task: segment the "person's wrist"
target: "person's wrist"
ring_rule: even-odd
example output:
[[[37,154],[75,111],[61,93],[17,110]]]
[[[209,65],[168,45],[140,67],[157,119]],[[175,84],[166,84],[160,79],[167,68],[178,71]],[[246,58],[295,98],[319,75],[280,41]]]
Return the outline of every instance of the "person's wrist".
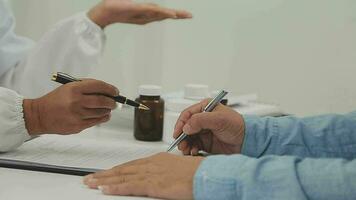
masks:
[[[104,5],[101,3],[91,9],[87,14],[87,15],[91,21],[92,21],[103,29],[111,23],[109,20],[109,18],[106,10]]]
[[[39,104],[37,100],[33,99],[24,99],[23,104],[23,110],[24,116],[25,126],[27,130],[30,135],[38,135],[42,133],[43,131],[41,125],[40,117]]]
[[[260,120],[262,119],[258,116],[252,115],[243,115],[244,125],[244,135],[241,150],[241,154],[251,157],[259,157],[260,155],[260,147],[264,147],[259,142],[260,140],[264,141],[262,143],[266,144],[264,140],[267,136],[263,134],[265,129],[263,125]]]
[[[242,151],[242,147],[244,142],[245,132],[245,123],[243,117],[243,116],[238,113],[238,114],[235,121],[231,123],[234,124],[235,124],[233,131],[234,132],[237,134],[237,139],[235,144],[236,146],[235,152],[233,153],[241,153]]]

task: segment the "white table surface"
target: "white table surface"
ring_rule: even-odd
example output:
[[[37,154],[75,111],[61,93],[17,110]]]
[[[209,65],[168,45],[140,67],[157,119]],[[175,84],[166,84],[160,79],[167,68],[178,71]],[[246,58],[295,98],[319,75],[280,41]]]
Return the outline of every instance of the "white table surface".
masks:
[[[65,200],[78,199],[89,200],[126,199],[146,199],[144,198],[111,196],[107,196],[100,193],[100,191],[87,188],[82,182],[82,177],[49,173],[38,172],[19,170],[0,168],[0,200],[56,200],[60,200],[67,199]],[[117,141],[124,142],[128,144],[136,144],[148,146],[158,146],[156,145],[168,146],[169,145],[162,142],[144,142],[136,141],[133,136],[132,124],[128,120],[119,122],[121,121],[114,117],[108,125],[89,129],[79,134],[79,137],[89,138],[104,141]],[[256,109],[259,111],[263,109]]]
[[[49,173],[20,170],[0,168],[0,200],[19,200],[23,199],[26,200],[67,200],[74,199],[93,200],[122,199],[144,199],[146,198],[130,197],[108,196],[100,193],[100,191],[87,188],[82,182],[82,177]],[[134,140],[133,133],[131,129],[118,129],[112,130],[101,127],[94,127],[96,128],[89,129],[80,134],[80,137],[93,138],[103,141],[107,140],[110,141],[117,140],[144,145],[168,145],[161,142],[155,142],[151,143],[141,142]]]

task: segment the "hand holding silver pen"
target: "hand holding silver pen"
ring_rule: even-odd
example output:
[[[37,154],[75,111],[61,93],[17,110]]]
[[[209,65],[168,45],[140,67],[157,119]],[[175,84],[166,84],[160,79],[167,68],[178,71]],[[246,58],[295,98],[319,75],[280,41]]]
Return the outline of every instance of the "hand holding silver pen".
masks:
[[[244,135],[245,126],[243,118],[240,114],[229,107],[219,104],[215,108],[212,112],[202,112],[202,111],[210,101],[205,100],[188,108],[182,112],[176,124],[174,132],[174,138],[178,138],[182,132],[191,137],[180,142],[178,146],[179,150],[186,155],[197,155],[200,150],[208,153],[217,154],[217,153],[224,154],[240,153]]]
[[[219,92],[216,97],[213,98],[206,106],[203,111],[204,112],[211,112],[220,102],[220,101],[229,93],[223,90]],[[187,137],[187,134],[183,132],[169,147],[167,150],[167,152],[169,152],[175,148],[179,143]]]

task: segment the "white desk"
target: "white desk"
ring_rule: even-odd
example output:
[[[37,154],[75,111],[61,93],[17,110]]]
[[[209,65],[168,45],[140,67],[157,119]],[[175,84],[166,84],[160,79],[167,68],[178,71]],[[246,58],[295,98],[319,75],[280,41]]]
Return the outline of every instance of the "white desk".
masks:
[[[87,188],[82,182],[82,177],[48,173],[0,168],[0,200],[50,200],[76,199],[91,200],[124,199],[145,199],[143,198],[110,196],[102,195],[100,191]],[[143,145],[167,145],[162,142],[147,143],[134,140],[132,130],[126,129],[114,130],[110,130],[99,127],[99,128],[96,127],[88,130],[80,134],[80,137],[93,138],[100,140],[111,140],[109,141],[117,140]]]
[[[37,172],[0,168],[0,200],[19,200],[23,199],[30,200],[45,200],[52,199],[50,200],[77,199],[93,200],[120,199],[140,199],[140,198],[109,196],[102,195],[98,190],[93,190],[86,188],[86,186],[81,183],[83,177],[56,174]],[[162,142],[140,142],[135,140],[133,136],[132,126],[131,122],[127,120],[120,124],[118,121],[112,120],[111,125],[110,125],[89,129],[80,134],[79,137],[89,138],[104,141],[117,141],[124,142],[128,144],[135,144],[149,146],[155,146],[159,145],[168,146]]]

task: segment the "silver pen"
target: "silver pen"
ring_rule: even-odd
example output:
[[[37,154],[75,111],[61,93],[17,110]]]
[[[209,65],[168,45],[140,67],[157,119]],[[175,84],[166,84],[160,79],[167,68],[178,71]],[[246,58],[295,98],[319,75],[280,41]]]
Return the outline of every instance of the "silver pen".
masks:
[[[219,92],[217,96],[212,99],[204,109],[203,112],[209,112],[213,111],[213,110],[220,102],[228,93],[227,91],[223,90]],[[169,152],[175,148],[181,141],[185,139],[188,135],[183,132],[172,144],[168,147],[167,152]]]

